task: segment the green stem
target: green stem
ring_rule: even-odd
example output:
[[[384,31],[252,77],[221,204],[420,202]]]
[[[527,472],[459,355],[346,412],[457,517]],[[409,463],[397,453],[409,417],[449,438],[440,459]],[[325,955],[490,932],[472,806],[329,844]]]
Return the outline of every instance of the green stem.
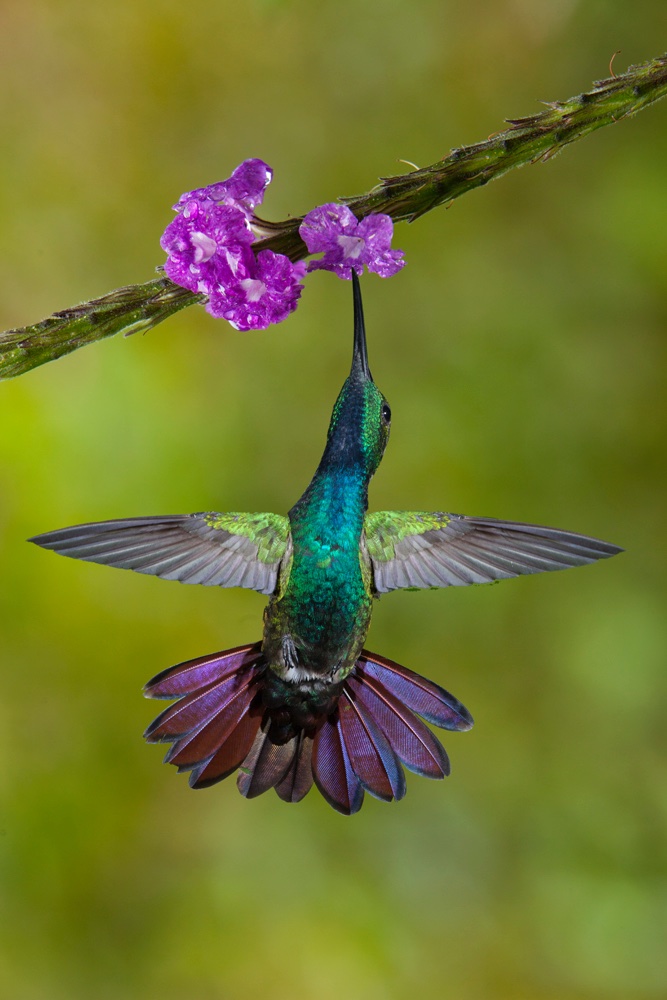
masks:
[[[412,221],[441,204],[445,204],[521,165],[550,159],[564,147],[598,129],[634,115],[667,94],[667,54],[629,69],[626,73],[596,82],[591,90],[569,100],[550,103],[544,111],[529,117],[507,121],[509,127],[480,143],[455,149],[445,158],[429,166],[405,174],[381,179],[379,184],[361,196],[340,199],[360,218],[372,213],[385,213],[396,221]],[[127,286],[102,297],[62,311],[34,325],[0,334],[0,379],[12,378],[97,340],[122,332],[129,333],[149,329],[179,310],[204,299],[161,277],[140,285]],[[265,236],[253,245],[256,250],[268,249],[285,254],[295,261],[309,254],[298,233],[301,217],[274,223],[257,219],[258,228]]]
[[[205,299],[173,283],[167,277],[160,277],[139,285],[124,286],[96,299],[60,311],[33,325],[0,334],[0,379],[12,378],[104,338],[123,332],[127,335],[148,330],[183,308]]]
[[[646,63],[629,69],[625,74],[596,82],[590,91],[565,101],[549,103],[546,110],[529,117],[507,121],[510,127],[479,143],[454,149],[442,160],[407,174],[384,178],[367,194],[341,199],[360,219],[371,213],[386,213],[395,221],[412,221],[443,203],[448,204],[460,196],[501,176],[513,168],[540,161],[547,161],[571,143],[606,125],[614,124],[637,113],[667,94],[667,53]],[[275,233],[256,245],[258,250],[267,248],[287,255],[296,260],[306,256],[308,251],[297,233],[302,217],[279,223],[261,223]]]

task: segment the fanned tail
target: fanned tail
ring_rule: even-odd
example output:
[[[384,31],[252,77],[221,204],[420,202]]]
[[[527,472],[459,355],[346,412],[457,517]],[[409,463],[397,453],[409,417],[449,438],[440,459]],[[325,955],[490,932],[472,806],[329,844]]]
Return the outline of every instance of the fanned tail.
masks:
[[[143,734],[148,742],[172,742],[164,761],[176,765],[179,771],[190,771],[190,785],[194,788],[206,787],[227,777],[241,765],[250,751],[262,721],[260,678],[261,643],[256,643],[185,662],[160,673],[145,686],[145,694],[150,698],[181,698],[159,715]]]
[[[297,734],[293,735],[286,743],[275,743],[269,734],[271,720],[267,718],[263,727],[257,734],[249,754],[243,762],[237,782],[238,789],[246,798],[254,798],[280,783],[291,766],[297,747]]]
[[[313,737],[302,730],[297,739],[297,747],[292,761],[283,778],[274,786],[277,794],[284,801],[293,803],[301,801],[312,787],[314,780],[312,766]]]
[[[446,777],[450,771],[447,754],[438,740],[418,716],[441,728],[462,731],[472,728],[473,720],[466,708],[445,689],[398,664],[363,649],[354,669],[347,678],[336,710],[316,733],[313,749],[313,768],[315,781],[327,801],[340,812],[350,814],[361,808],[364,790],[385,801],[402,798],[405,793],[405,778],[401,765],[423,776],[437,779]]]
[[[365,791],[384,801],[400,800],[406,793],[404,768],[436,780],[449,774],[449,761],[443,746],[422,720],[444,729],[464,731],[472,727],[472,718],[463,705],[443,688],[392,661],[363,649],[351,674],[340,684],[318,687],[315,694],[303,684],[290,685],[278,680],[263,660],[260,642],[188,661],[160,673],[145,686],[147,697],[180,699],[163,711],[145,731],[147,741],[172,743],[164,761],[190,772],[190,786],[203,789],[239,770],[237,785],[244,797],[253,798],[272,788],[286,802],[299,802],[315,783],[330,806],[347,816],[361,809]],[[304,716],[304,704],[310,705],[309,715]],[[319,715],[312,707],[322,705]],[[313,725],[302,722],[311,717]]]

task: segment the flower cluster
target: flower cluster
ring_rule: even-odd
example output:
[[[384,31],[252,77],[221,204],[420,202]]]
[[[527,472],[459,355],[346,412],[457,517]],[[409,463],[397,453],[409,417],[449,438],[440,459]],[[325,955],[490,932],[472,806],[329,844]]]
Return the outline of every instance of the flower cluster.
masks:
[[[306,271],[305,263],[294,264],[285,256],[266,250],[255,255],[251,247],[255,237],[250,225],[255,207],[261,203],[265,189],[272,177],[272,170],[262,160],[250,159],[241,164],[226,181],[185,193],[174,207],[177,215],[164,232],[160,244],[168,255],[164,271],[173,282],[208,297],[207,309],[213,316],[225,318],[238,330],[262,329],[282,320],[295,309],[302,287],[300,282]]]
[[[255,209],[263,200],[264,192],[272,177],[270,166],[258,159],[250,159],[243,162],[227,180],[183,194],[173,209],[178,213],[162,235],[161,245],[168,255],[164,268],[166,274],[175,283],[207,297],[207,310],[215,317],[225,318],[238,330],[263,329],[284,319],[295,309],[303,287],[301,281],[307,270],[327,269],[348,280],[353,268],[360,276],[365,266],[385,278],[404,267],[401,251],[391,250],[393,224],[387,215],[370,215],[359,222],[347,206],[332,204],[320,206],[306,215],[298,230],[310,253],[323,252],[323,257],[307,265],[303,262],[294,263],[286,256],[267,249],[255,254],[252,245],[256,238],[253,226]]]

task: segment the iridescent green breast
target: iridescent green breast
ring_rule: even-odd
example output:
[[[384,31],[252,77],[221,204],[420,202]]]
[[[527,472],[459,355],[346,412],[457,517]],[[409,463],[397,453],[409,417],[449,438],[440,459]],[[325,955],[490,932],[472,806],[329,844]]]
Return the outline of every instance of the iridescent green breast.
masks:
[[[363,643],[370,622],[371,600],[368,581],[362,572],[359,548],[365,510],[365,489],[354,472],[339,470],[338,474],[324,477],[314,484],[310,492],[290,513],[293,554],[288,583],[282,595],[271,602],[267,614],[267,636],[271,649],[284,656],[284,637],[288,636],[295,648],[299,667],[321,674],[350,670]]]

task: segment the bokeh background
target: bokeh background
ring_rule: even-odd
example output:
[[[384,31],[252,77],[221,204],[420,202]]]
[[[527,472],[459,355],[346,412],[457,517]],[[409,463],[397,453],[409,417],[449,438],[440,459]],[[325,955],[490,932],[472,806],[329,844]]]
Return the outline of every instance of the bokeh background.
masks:
[[[252,593],[185,587],[58,558],[23,542],[32,534],[82,520],[209,509],[287,510],[303,490],[321,453],[330,409],[350,360],[350,287],[321,272],[310,277],[297,314],[266,333],[241,335],[193,307],[143,337],[106,341],[0,387],[0,673],[0,994],[14,1000],[312,998],[455,998],[459,1000],[658,998],[667,992],[666,614],[667,101],[583,141],[549,163],[520,170],[395,232],[410,264],[394,280],[363,280],[373,373],[394,408],[392,442],[371,492],[372,507],[443,509],[541,522],[595,534],[627,547],[622,557],[585,569],[478,588],[388,596],[377,607],[368,645],[445,684],[472,710],[477,727],[447,740],[454,772],[443,785],[410,777],[408,799],[392,807],[369,799],[355,819],[340,818],[314,792],[296,808],[271,795],[247,803],[230,781],[196,794],[140,737],[156,706],[141,699],[141,683],[173,662],[259,638],[263,597]],[[246,156],[261,156],[276,169],[263,213],[274,220],[370,187],[377,176],[402,171],[399,157],[424,165],[550,100],[569,97],[605,75],[614,50],[616,71],[664,51],[667,20],[663,1],[532,0],[185,3],[124,0],[111,4],[23,0],[0,7],[2,157],[0,161],[0,328],[19,326],[123,284],[147,280],[163,258],[157,242],[180,192],[224,177]]]

